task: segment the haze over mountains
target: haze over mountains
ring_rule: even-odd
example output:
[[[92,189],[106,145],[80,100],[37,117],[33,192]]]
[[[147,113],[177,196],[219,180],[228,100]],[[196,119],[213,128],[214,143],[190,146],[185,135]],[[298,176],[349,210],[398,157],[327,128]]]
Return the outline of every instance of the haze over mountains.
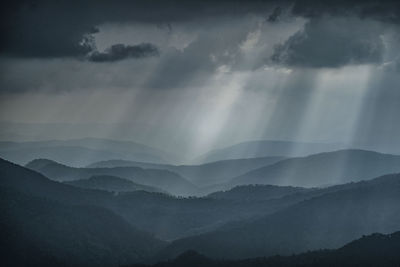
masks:
[[[281,161],[275,164],[256,169],[237,177],[232,180],[232,184],[265,184],[286,185],[312,187],[313,186],[323,186],[358,181],[375,177],[388,173],[395,173],[400,172],[400,156],[379,153],[371,151],[359,150],[354,150],[342,150],[322,153],[300,158],[293,158]]]
[[[6,237],[13,242],[7,251],[14,257],[19,257],[22,249],[30,251],[21,263],[31,262],[46,263],[68,262],[78,265],[113,265],[117,262],[134,263],[150,259],[157,260],[176,257],[187,250],[193,250],[212,258],[239,259],[279,254],[286,255],[324,248],[337,248],[352,240],[375,232],[386,233],[395,232],[400,224],[400,175],[387,175],[372,180],[323,188],[282,187],[270,185],[254,185],[240,186],[227,191],[216,192],[201,198],[177,198],[153,191],[153,187],[144,186],[112,176],[91,176],[85,179],[80,176],[92,175],[92,168],[77,169],[58,164],[48,160],[37,160],[27,165],[60,181],[67,179],[69,185],[50,180],[35,172],[5,161],[0,163],[3,209],[5,215],[4,229],[18,230],[21,235]],[[108,255],[86,246],[85,241],[113,247]],[[34,223],[25,222],[24,215],[42,213]],[[75,235],[85,235],[89,225],[94,226],[89,239],[81,240]],[[107,235],[96,231],[114,226],[120,230]],[[382,158],[381,164],[386,160],[390,163],[397,157],[379,154]],[[34,250],[28,247],[20,247],[19,242],[27,242],[39,248]],[[144,232],[165,240],[176,240],[169,244],[155,239]],[[54,243],[71,244],[71,248],[50,245]],[[74,246],[76,241],[85,246],[91,251]],[[126,194],[119,190],[115,186],[125,187]],[[91,218],[102,218],[97,223],[91,222]],[[86,222],[69,221],[75,217]],[[120,170],[116,167],[103,170]],[[80,189],[81,187],[97,189],[93,190]],[[66,226],[69,230],[60,232]],[[120,167],[134,169],[138,167]],[[58,171],[61,176],[54,176]],[[10,211],[10,203],[14,203]]]
[[[19,235],[5,235],[8,246],[6,250],[9,259],[20,258],[14,262],[26,265],[31,263],[44,265],[59,264],[115,266],[125,264],[172,259],[189,250],[195,250],[195,254],[185,254],[169,264],[176,266],[184,262],[193,260],[213,264],[215,259],[225,259],[236,260],[248,258],[284,255],[322,249],[336,249],[362,236],[377,233],[387,234],[398,230],[400,223],[400,174],[389,174],[375,178],[386,173],[400,172],[399,156],[360,150],[341,150],[303,157],[291,158],[270,157],[221,161],[200,165],[174,165],[116,160],[92,163],[90,168],[74,168],[46,159],[34,160],[23,167],[1,159],[0,170],[2,197],[3,230]],[[308,261],[310,254],[302,254],[295,258],[291,257],[284,260]],[[217,177],[225,168],[226,172],[219,181]],[[216,177],[217,184],[212,185],[210,177]],[[228,176],[243,172],[241,176]],[[336,185],[327,187],[328,181]],[[202,175],[208,176],[202,183]],[[319,259],[323,263],[325,253]],[[232,261],[228,264],[242,264]],[[112,228],[111,232],[103,230]],[[250,261],[243,264],[254,264]],[[177,197],[173,195],[193,197]]]
[[[90,138],[78,140],[18,143],[0,143],[0,151],[20,163],[36,156],[48,156],[48,158],[34,158],[23,166],[0,160],[0,178],[2,225],[4,240],[2,244],[7,255],[6,260],[21,265],[114,266],[168,261],[159,265],[174,266],[196,262],[205,266],[243,265],[248,266],[261,262],[262,266],[279,264],[284,261],[288,264],[316,262],[316,266],[329,262],[334,257],[346,263],[352,262],[343,252],[348,242],[375,233],[388,234],[400,230],[400,156],[364,150],[350,149],[334,150],[335,146],[316,144],[297,144],[289,142],[256,141],[240,144],[221,151],[212,151],[200,161],[216,158],[222,160],[194,165],[169,164],[177,159],[159,150],[134,143]],[[398,245],[397,241],[389,242],[389,250]],[[370,242],[380,244],[381,240],[372,238]],[[276,255],[281,257],[256,259]]]
[[[250,158],[270,156],[281,157],[293,157],[304,156],[317,153],[336,150],[345,147],[341,144],[317,143],[307,143],[286,141],[264,140],[260,140],[258,141],[250,141],[237,144],[220,149],[212,150],[199,158],[199,161],[209,162],[226,159]]]
[[[117,213],[137,227],[168,239],[175,238],[193,232],[202,232],[208,229],[213,229],[224,222],[235,220],[239,217],[248,218],[259,214],[263,214],[274,211],[283,206],[287,206],[287,203],[273,203],[269,205],[258,201],[249,206],[246,201],[242,202],[217,201],[213,199],[201,198],[182,199],[158,193],[149,193],[141,191],[117,195],[99,190],[85,190],[50,180],[35,172],[2,160],[2,186],[37,197],[43,197],[69,204],[78,205],[91,205],[106,207]]]
[[[276,255],[274,254],[286,255],[324,248],[337,248],[358,237],[376,232],[385,233],[390,233],[399,228],[400,218],[400,174],[383,176],[367,182],[361,182],[354,187],[326,194],[303,201],[273,214],[248,222],[239,223],[233,226],[223,227],[211,232],[175,241],[171,244],[161,253],[162,257],[175,257],[186,250],[191,249],[214,258],[235,259]]]
[[[0,267],[118,267],[204,267],[323,267],[327,266],[400,267],[400,0],[390,0],[247,0],[206,1],[202,0],[79,0],[5,0],[0,10]]]
[[[159,188],[172,194],[185,196],[192,195],[204,195],[215,191],[226,190],[238,185],[247,184],[266,184],[288,186],[315,187],[325,186],[369,179],[388,173],[400,172],[400,156],[379,153],[371,151],[357,150],[341,150],[337,151],[321,153],[303,157],[286,159],[277,157],[270,157],[221,161],[200,165],[171,165],[115,160],[95,163],[88,166],[100,166],[93,168],[72,168],[50,160],[40,159],[30,162],[26,166],[43,174],[56,181],[69,181],[81,179],[87,179],[95,175],[109,175],[127,179],[136,183]]]
[[[257,168],[266,166],[277,162],[285,158],[282,157],[262,157],[260,158],[241,159],[231,160],[224,160],[198,165],[175,165],[157,164],[119,160],[113,160],[97,162],[89,165],[86,167],[93,168],[102,168],[125,167],[131,167],[133,166],[148,169],[165,169],[179,174],[198,186],[206,186],[216,184],[224,183],[228,182],[231,178]]]
[[[78,187],[91,189],[95,189],[114,192],[118,193],[119,192],[141,191],[154,192],[163,192],[162,190],[154,187],[148,186],[143,185],[135,183],[126,179],[121,178],[113,176],[101,175],[96,176],[92,176],[89,178],[70,181],[65,183]]]
[[[64,140],[38,141],[32,142],[0,142],[0,156],[8,160],[21,164],[25,164],[35,159],[42,158],[48,158],[70,166],[81,167],[97,161],[107,160],[116,158],[128,160],[150,162],[161,163],[165,163],[169,160],[175,161],[174,156],[164,151],[140,144],[128,141],[121,141],[93,138],[82,138],[84,139]]]
[[[127,167],[105,168],[75,168],[66,166],[50,160],[40,159],[31,162],[26,165],[29,168],[37,171],[56,181],[70,181],[82,179],[87,179],[95,175],[109,175],[127,179],[139,184],[150,186],[157,187],[177,195],[189,195],[196,191],[196,187],[188,181],[183,178],[179,175],[166,170],[152,169],[144,169],[137,167]]]

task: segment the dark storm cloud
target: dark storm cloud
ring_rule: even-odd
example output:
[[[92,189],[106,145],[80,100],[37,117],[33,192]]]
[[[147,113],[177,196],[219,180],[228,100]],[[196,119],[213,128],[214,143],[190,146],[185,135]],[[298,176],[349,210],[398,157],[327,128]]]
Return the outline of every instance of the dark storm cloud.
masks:
[[[171,22],[187,21],[201,17],[237,14],[242,14],[248,12],[263,12],[270,6],[264,1],[250,1],[245,3],[240,1],[202,1],[196,0],[188,1],[166,0],[162,1],[152,0],[145,1],[141,0],[124,1],[120,0],[110,1],[103,0],[93,1],[72,1],[60,0],[56,1],[42,0],[10,1],[2,6],[0,13],[1,19],[0,27],[1,33],[0,53],[21,57],[77,57],[85,55],[94,49],[88,39],[93,32],[94,27],[103,23],[124,22],[145,22],[158,24],[163,23],[169,26]]]
[[[385,72],[394,73],[400,72],[400,56],[398,56],[398,57],[386,63],[382,66],[382,68]]]
[[[52,2],[22,1],[14,1],[12,6],[6,5],[2,7],[1,18],[1,35],[0,51],[4,54],[8,54],[13,56],[26,57],[67,57],[84,55],[93,49],[87,37],[92,33],[97,32],[94,28],[95,24],[89,23],[82,17],[81,13],[86,13],[89,9],[83,5],[80,7],[81,11],[75,14],[68,12],[62,12],[62,8],[56,1]],[[75,4],[71,3],[72,7]]]
[[[360,19],[338,18],[327,17],[325,18],[313,18],[305,25],[304,29],[296,33],[292,36],[284,43],[276,47],[271,59],[275,63],[291,66],[308,67],[339,67],[351,64],[357,65],[358,64],[381,63],[384,51],[384,45],[381,36],[382,28],[374,23],[369,23]]]
[[[381,31],[359,20],[345,22],[347,17],[367,18],[364,22],[368,22],[372,18],[376,20],[394,23],[398,20],[398,3],[389,1],[385,1],[378,5],[371,1],[290,1],[281,2],[265,1],[117,1],[40,1],[18,1],[2,11],[0,53],[16,57],[55,58],[65,57],[85,59],[92,62],[114,62],[129,58],[145,58],[155,56],[161,52],[152,44],[133,45],[129,43],[114,45],[105,51],[97,51],[92,34],[98,32],[97,26],[106,23],[146,22],[167,27],[167,31],[171,34],[174,23],[187,23],[199,18],[221,17],[216,25],[206,24],[200,20],[202,27],[211,29],[200,33],[197,39],[181,50],[159,46],[163,53],[143,86],[153,88],[170,88],[185,87],[189,83],[203,82],[222,65],[228,65],[233,70],[252,70],[264,66],[265,59],[271,56],[270,49],[265,54],[261,49],[257,51],[260,63],[255,68],[253,62],[246,65],[240,58],[241,54],[239,46],[255,28],[231,25],[233,21],[232,16],[254,13],[265,18],[266,23],[276,23],[291,10],[293,15],[305,17],[310,20],[305,26],[304,30],[297,33],[276,48],[272,57],[272,63],[300,67],[339,67],[350,64],[381,63],[385,48],[380,37]],[[118,75],[131,77],[132,67]],[[133,44],[143,42],[153,42],[148,40],[139,40]],[[340,16],[345,19],[341,22],[334,18]],[[333,19],[324,19],[329,15]],[[125,82],[129,78],[120,78]],[[3,88],[13,87],[9,84]],[[23,85],[19,90],[25,90]]]
[[[396,23],[400,23],[400,2],[396,0],[383,0],[379,1],[373,0],[328,0],[324,1],[312,0],[296,0],[293,5],[292,14],[296,16],[301,16],[309,18],[314,18],[326,15],[343,16],[357,16],[361,18],[366,18],[375,19],[387,22]]]
[[[276,22],[278,20],[282,13],[282,9],[279,5],[278,8],[277,6],[269,16],[267,20],[269,22]]]
[[[180,0],[138,0],[126,1],[118,0],[112,1],[100,0],[72,1],[60,0],[56,1],[44,0],[26,0],[24,1],[10,1],[1,8],[1,22],[0,26],[1,34],[0,53],[21,57],[78,57],[86,55],[94,49],[90,40],[90,34],[94,33],[93,28],[103,23],[124,22],[144,22],[169,25],[174,22],[190,21],[197,18],[243,15],[249,13],[255,13],[266,17],[266,20],[272,22],[277,20],[285,8],[293,7],[292,12],[294,16],[317,17],[324,14],[343,15],[350,15],[355,14],[361,17],[368,17],[393,22],[399,22],[399,15],[400,5],[394,1],[328,1],[306,0],[278,1],[267,1],[255,0],[251,1],[229,0],[220,1]]]
[[[95,51],[89,54],[88,59],[89,61],[98,62],[112,62],[130,58],[143,58],[155,56],[159,56],[159,50],[155,45],[148,43],[143,43],[136,45],[131,45],[117,44],[113,45],[109,48],[102,52]]]
[[[148,81],[145,86],[149,88],[181,88],[187,86],[194,86],[203,84],[220,66],[225,65],[234,66],[240,52],[239,44],[245,41],[249,32],[255,27],[256,22],[242,18],[239,20],[232,20],[228,21],[219,19],[208,20],[208,22],[203,24],[205,30],[201,30],[195,40],[182,50],[171,48],[163,52],[163,59],[152,72],[151,78]]]

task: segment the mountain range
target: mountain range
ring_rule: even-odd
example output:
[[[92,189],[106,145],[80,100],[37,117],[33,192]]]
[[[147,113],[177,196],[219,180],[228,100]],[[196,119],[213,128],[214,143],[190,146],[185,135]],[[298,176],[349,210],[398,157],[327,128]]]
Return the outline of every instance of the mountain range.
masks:
[[[175,157],[169,153],[149,146],[129,141],[121,141],[93,138],[82,138],[84,139],[61,140],[22,142],[0,142],[0,157],[11,161],[23,165],[35,159],[42,158],[48,158],[70,166],[81,167],[97,161],[115,159],[115,158],[128,160],[161,163],[166,163],[170,160],[174,161]]]
[[[252,170],[272,164],[284,159],[283,157],[264,157],[260,158],[242,159],[215,161],[215,162],[197,165],[177,165],[159,164],[121,160],[113,160],[96,162],[86,166],[89,168],[103,168],[126,167],[139,167],[147,169],[162,169],[174,172],[180,175],[198,186],[209,186],[228,182],[231,178],[245,173]]]
[[[214,231],[174,241],[160,254],[160,258],[173,258],[189,249],[196,251],[210,257],[222,259],[237,259],[264,256],[270,256],[276,254],[287,255],[323,248],[337,248],[362,235],[369,234],[376,232],[389,233],[398,230],[400,225],[400,185],[400,174],[393,174],[380,177],[369,181],[365,181],[336,187],[334,191],[325,193],[311,197],[264,217],[223,226]]]
[[[155,187],[147,186],[135,183],[126,179],[121,178],[113,176],[105,175],[101,175],[97,176],[91,176],[90,178],[70,181],[64,183],[78,187],[84,188],[101,190],[115,192],[120,192],[141,191],[139,190],[150,192],[163,192],[162,190]]]
[[[215,260],[208,258],[203,255],[191,250],[185,252],[173,260],[161,262],[153,265],[148,265],[140,264],[131,267],[184,267],[188,266],[205,267],[306,267],[329,266],[333,267],[374,266],[378,266],[397,267],[400,261],[400,231],[394,233],[385,235],[377,233],[362,237],[349,243],[338,249],[324,250],[318,250],[290,256],[274,256],[266,258],[255,258],[235,261],[231,260]]]
[[[182,196],[179,191],[197,192],[200,189],[172,170],[132,167],[73,168],[50,160],[39,159],[28,163],[26,168],[0,159],[1,214],[5,217],[0,222],[4,232],[3,251],[20,266],[30,263],[38,265],[96,265],[113,266],[173,259],[188,250],[194,250],[197,254],[183,254],[186,259],[193,257],[199,260],[198,252],[209,262],[222,259],[241,260],[246,258],[267,257],[279,254],[288,261],[294,260],[283,256],[321,249],[336,249],[359,237],[377,232],[386,234],[400,230],[400,174],[379,175],[397,170],[398,156],[359,150],[341,150],[299,158],[283,159],[251,171],[246,174],[261,170],[268,174],[260,180],[279,174],[276,169],[290,168],[298,172],[299,180],[290,181],[290,185],[257,184],[252,182],[236,186],[233,182],[222,191],[215,191],[202,197]],[[343,179],[337,174],[338,162],[344,163],[348,174],[356,174],[357,179]],[[250,159],[215,163],[230,166],[252,164]],[[337,179],[337,185],[326,186],[326,180]],[[315,175],[309,170],[306,166],[314,166]],[[310,259],[300,254],[301,261]],[[206,168],[206,164],[190,168]]]
[[[255,141],[247,141],[223,148],[212,150],[194,160],[202,163],[222,160],[250,158],[271,156],[276,157],[294,157],[305,156],[322,152],[332,151],[345,148],[343,144],[320,143],[294,142],[292,141],[263,140],[259,140]]]
[[[30,162],[25,166],[41,173],[52,180],[64,182],[83,179],[87,179],[93,176],[105,175],[118,177],[126,179],[138,184],[159,188],[176,195],[189,195],[197,193],[197,187],[182,177],[180,175],[167,170],[155,169],[144,169],[137,167],[96,168],[75,168],[64,165],[51,160],[43,159],[38,159]]]
[[[213,230],[226,223],[240,219],[250,218],[273,212],[289,205],[293,201],[272,201],[267,198],[263,201],[256,201],[250,205],[245,201],[229,201],[210,198],[187,198],[177,197],[155,192],[137,191],[116,194],[106,191],[85,189],[54,181],[49,180],[39,173],[3,160],[0,168],[2,172],[2,181],[5,187],[15,189],[23,193],[39,197],[44,197],[52,200],[65,202],[72,205],[99,206],[110,210],[120,216],[136,228],[149,232],[162,239],[169,240]]]
[[[261,184],[284,185],[308,187],[323,186],[345,183],[373,178],[384,174],[400,172],[400,156],[387,154],[378,153],[373,151],[359,150],[352,150],[350,149],[316,154],[304,157],[286,159],[270,165],[253,170],[232,179],[231,184],[235,185],[246,184]]]
[[[108,209],[101,207],[99,200],[106,198],[109,194],[98,191],[86,191],[67,185],[52,181],[37,173],[0,159],[0,209],[2,216],[0,221],[2,236],[0,243],[2,250],[2,263],[6,266],[46,266],[57,265],[68,266],[72,265],[85,266],[89,265],[106,266],[113,266],[141,261],[163,246],[163,242],[142,231],[136,229],[124,219]]]

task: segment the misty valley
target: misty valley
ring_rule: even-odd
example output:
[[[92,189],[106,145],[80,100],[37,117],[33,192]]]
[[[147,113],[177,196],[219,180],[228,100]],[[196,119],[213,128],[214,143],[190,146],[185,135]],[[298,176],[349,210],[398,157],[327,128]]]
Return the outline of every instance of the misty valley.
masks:
[[[38,0],[2,0],[0,13],[0,267],[325,267],[400,267],[400,0]]]
[[[134,153],[136,145],[154,159],[161,158],[155,149],[131,142],[100,139],[16,143],[0,142],[0,165],[2,256],[9,266],[123,266],[216,266],[348,266],[361,265],[398,266],[400,259],[400,204],[400,156],[359,149],[343,149],[314,153],[315,144],[310,144],[310,151],[301,143],[303,156],[291,156],[285,151],[266,149],[261,157],[246,157],[238,160],[223,156],[218,161],[186,165],[151,162],[143,162],[141,156]],[[70,152],[75,149],[87,149],[95,143],[110,150],[109,158],[92,154],[93,162],[84,166],[74,165],[79,155]],[[261,146],[293,146],[297,144],[272,141],[258,141]],[[112,159],[119,152],[122,159]]]

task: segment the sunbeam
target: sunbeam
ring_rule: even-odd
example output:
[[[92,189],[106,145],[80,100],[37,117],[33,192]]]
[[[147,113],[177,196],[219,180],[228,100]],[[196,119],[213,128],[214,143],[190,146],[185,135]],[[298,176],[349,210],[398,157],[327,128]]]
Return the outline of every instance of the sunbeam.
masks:
[[[400,267],[400,37],[400,2],[391,0],[305,1],[180,0],[148,1],[138,0],[58,1],[36,0],[32,1],[5,1],[0,10],[0,192],[1,266],[70,266],[195,267],[362,266]]]

